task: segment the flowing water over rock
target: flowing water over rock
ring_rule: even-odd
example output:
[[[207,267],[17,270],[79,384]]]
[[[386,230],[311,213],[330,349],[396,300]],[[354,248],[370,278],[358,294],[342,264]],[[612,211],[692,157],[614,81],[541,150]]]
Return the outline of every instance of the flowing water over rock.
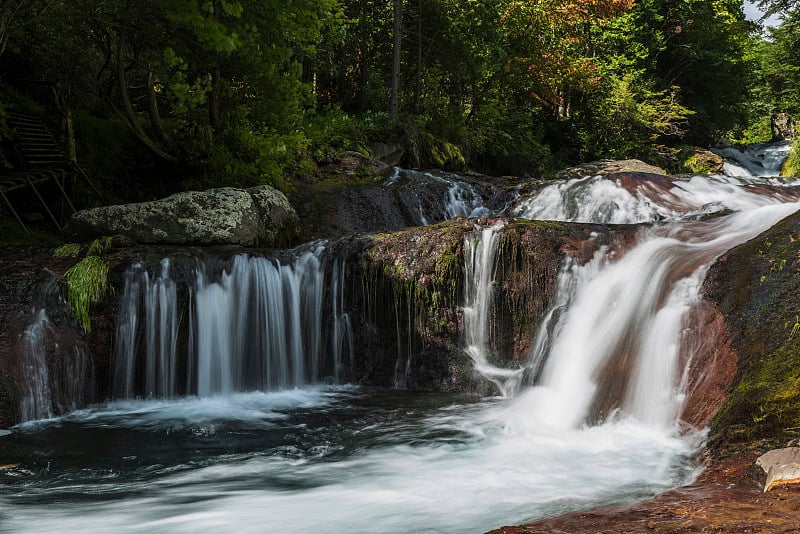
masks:
[[[757,177],[771,177],[780,176],[783,163],[788,156],[791,146],[788,141],[782,142],[756,144],[742,147],[735,147],[713,150],[725,158],[725,174],[732,176]]]
[[[171,265],[165,261],[156,277],[132,265],[118,321],[116,387],[120,400],[74,412],[61,418],[24,423],[3,439],[3,463],[21,463],[21,467],[0,472],[0,531],[262,532],[266,530],[301,532],[470,532],[603,504],[642,499],[693,479],[704,430],[681,426],[694,336],[704,335],[688,321],[708,265],[727,249],[754,237],[800,207],[798,189],[749,178],[703,177],[676,179],[622,176],[574,180],[548,187],[517,205],[517,215],[580,221],[630,223],[658,222],[627,230],[634,238],[596,246],[589,258],[566,257],[552,304],[537,333],[528,363],[517,369],[500,369],[491,363],[493,281],[499,268],[501,225],[478,219],[464,241],[463,349],[505,396],[476,402],[454,396],[382,392],[348,386],[319,385],[325,379],[344,381],[341,370],[354,343],[350,318],[343,299],[346,265],[321,254],[322,245],[296,253],[290,261],[238,255],[222,268],[208,263],[197,268],[189,305],[171,308]],[[409,353],[397,353],[396,384],[407,379]],[[187,369],[185,384],[172,379],[173,364]]]

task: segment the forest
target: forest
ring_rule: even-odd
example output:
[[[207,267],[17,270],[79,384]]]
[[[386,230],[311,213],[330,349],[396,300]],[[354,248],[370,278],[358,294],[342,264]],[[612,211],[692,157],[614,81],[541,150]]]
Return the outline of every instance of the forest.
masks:
[[[141,200],[184,189],[269,184],[289,192],[346,149],[374,156],[376,145],[396,148],[401,166],[419,168],[470,169],[490,175],[543,176],[569,164],[603,158],[639,158],[681,173],[685,147],[769,141],[771,115],[800,113],[800,8],[792,0],[760,0],[765,13],[779,16],[780,26],[769,29],[745,18],[741,1],[733,0],[480,0],[70,0],[3,0],[0,4],[0,137],[13,137],[2,111],[14,109],[41,114],[54,124],[68,115],[77,159],[108,200]],[[12,170],[16,162],[6,149],[2,165]]]

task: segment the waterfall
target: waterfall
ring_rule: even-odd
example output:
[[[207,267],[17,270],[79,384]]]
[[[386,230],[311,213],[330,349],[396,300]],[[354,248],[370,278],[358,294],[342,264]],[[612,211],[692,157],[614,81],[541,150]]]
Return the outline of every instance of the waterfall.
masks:
[[[773,177],[780,176],[782,167],[789,154],[791,147],[788,141],[773,143],[764,143],[739,147],[734,147],[712,150],[717,154],[725,158],[724,171],[728,176],[751,177]]]
[[[329,376],[338,381],[344,377],[344,368],[352,364],[352,329],[344,305],[341,288],[344,281],[344,266],[337,260],[332,269],[330,294],[325,293],[326,281],[325,245],[313,244],[287,261],[241,254],[234,256],[220,272],[217,261],[202,262],[195,270],[187,304],[180,305],[176,283],[170,277],[170,260],[162,260],[160,276],[154,277],[138,262],[127,271],[118,320],[114,393],[121,398],[139,396],[164,398],[182,394],[196,394],[202,397],[228,394],[239,391],[278,389],[320,382]],[[185,346],[178,346],[184,316],[186,320]],[[330,327],[324,312],[331,309]]]
[[[473,361],[475,371],[496,385],[502,396],[513,395],[518,390],[523,370],[509,370],[492,365],[489,360],[490,319],[493,293],[492,286],[497,260],[497,249],[503,224],[497,224],[487,228],[480,228],[473,234],[465,237],[465,303],[463,307],[464,337],[464,349]]]
[[[588,421],[604,419],[618,410],[652,427],[673,428],[681,414],[684,398],[680,379],[692,354],[685,354],[687,336],[698,335],[687,322],[688,311],[696,304],[707,269],[724,251],[753,238],[799,208],[797,191],[760,184],[757,191],[745,180],[722,177],[695,177],[672,181],[667,189],[662,179],[653,184],[641,183],[634,188],[618,180],[595,177],[550,186],[524,202],[521,214],[547,213],[566,220],[596,217],[606,222],[631,214],[630,222],[672,220],[639,230],[634,245],[628,249],[600,246],[592,259],[581,267],[568,258],[559,276],[558,289],[553,307],[540,325],[529,363],[536,377],[536,385],[521,396],[511,418],[524,426],[565,430],[577,428]],[[687,216],[723,210],[737,210],[733,214],[707,220],[687,220]]]
[[[125,272],[125,284],[117,320],[114,383],[114,394],[123,398],[130,397],[137,391],[147,397],[168,397],[177,393],[177,337],[179,324],[176,285],[170,278],[170,260],[162,259],[160,276],[152,278],[139,262],[135,263]],[[143,355],[145,361],[143,366],[144,372],[138,379],[143,384],[137,389],[137,361]],[[144,340],[137,338],[142,315],[144,319]]]
[[[53,416],[49,371],[46,359],[47,339],[52,331],[52,326],[45,310],[40,308],[32,322],[28,324],[17,348],[18,353],[22,355],[22,372],[25,379],[23,385],[23,394],[20,404],[20,413],[21,421],[25,421],[48,418]]]
[[[415,224],[426,225],[432,224],[458,217],[465,217],[474,218],[489,215],[490,211],[485,205],[485,199],[473,184],[464,181],[462,177],[454,174],[426,172],[399,169],[395,168],[394,173],[386,180],[385,185],[405,192],[410,198],[415,217]]]

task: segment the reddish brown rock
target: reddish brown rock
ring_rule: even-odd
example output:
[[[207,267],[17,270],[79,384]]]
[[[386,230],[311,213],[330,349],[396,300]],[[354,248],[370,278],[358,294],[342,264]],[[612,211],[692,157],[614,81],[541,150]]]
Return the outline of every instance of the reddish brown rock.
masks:
[[[694,484],[665,493],[648,502],[610,506],[583,512],[578,512],[521,526],[499,528],[490,534],[589,533],[635,533],[644,532],[667,533],[704,532],[746,533],[796,533],[800,524],[800,487],[780,487],[767,494],[762,493],[763,481],[753,476],[754,455],[739,456],[712,464]]]

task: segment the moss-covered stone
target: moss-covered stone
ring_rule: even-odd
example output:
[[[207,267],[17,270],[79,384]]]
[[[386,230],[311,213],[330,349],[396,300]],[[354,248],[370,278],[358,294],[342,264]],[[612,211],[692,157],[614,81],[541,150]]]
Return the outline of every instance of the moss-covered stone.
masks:
[[[785,445],[788,441],[800,437],[800,334],[795,327],[800,313],[800,215],[794,214],[757,238],[729,252],[711,269],[706,284],[707,297],[717,303],[727,319],[734,347],[739,357],[737,376],[728,401],[713,421],[711,431],[712,450],[718,455],[735,451]]]

